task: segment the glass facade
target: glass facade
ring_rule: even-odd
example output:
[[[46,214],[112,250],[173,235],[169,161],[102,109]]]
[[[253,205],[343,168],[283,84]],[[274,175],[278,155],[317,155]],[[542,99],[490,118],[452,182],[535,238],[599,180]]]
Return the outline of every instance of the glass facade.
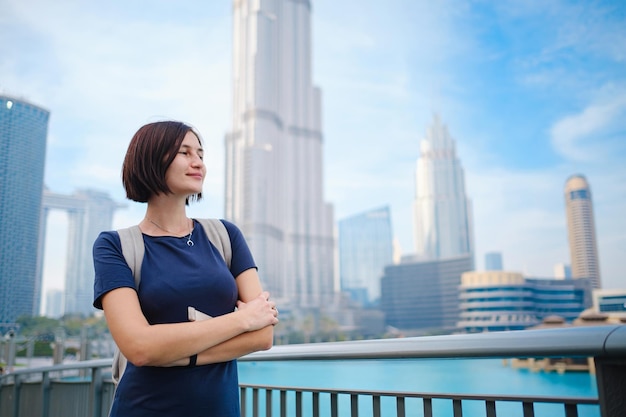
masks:
[[[393,258],[393,250],[390,209],[386,206],[379,209],[371,210],[345,219],[339,222],[339,258],[341,289],[349,294],[352,299],[365,306],[376,303],[380,296],[380,281],[385,266],[392,264]]]
[[[10,327],[20,315],[38,315],[41,292],[41,283],[38,278],[41,260],[38,259],[40,222],[47,133],[49,115],[48,111],[25,101],[0,94],[0,175],[0,326]]]

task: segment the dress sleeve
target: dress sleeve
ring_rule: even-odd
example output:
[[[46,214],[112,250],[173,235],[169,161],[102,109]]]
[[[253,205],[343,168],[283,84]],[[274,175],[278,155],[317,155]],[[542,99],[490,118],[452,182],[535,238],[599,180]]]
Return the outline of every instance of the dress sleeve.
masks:
[[[234,224],[225,220],[221,220],[228,232],[230,239],[232,251],[232,255],[230,271],[234,277],[236,277],[247,269],[253,268],[257,268],[256,264],[243,234],[239,228]]]
[[[93,306],[98,309],[102,309],[102,297],[107,293],[112,290],[123,287],[128,287],[135,288],[133,275],[122,254],[120,238],[117,232],[110,231],[100,233],[93,246],[93,258],[95,274],[94,285],[94,299]]]

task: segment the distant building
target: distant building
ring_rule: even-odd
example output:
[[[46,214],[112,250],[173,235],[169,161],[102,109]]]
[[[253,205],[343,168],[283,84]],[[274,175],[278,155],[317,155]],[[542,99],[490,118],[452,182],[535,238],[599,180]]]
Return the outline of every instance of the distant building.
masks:
[[[59,318],[63,316],[64,312],[64,291],[57,289],[51,289],[46,292],[46,297],[45,316],[52,318]]]
[[[474,269],[473,258],[467,255],[461,257],[429,261],[411,261],[407,258],[400,264],[387,266],[381,282],[381,294],[380,309],[385,313],[386,324],[404,330],[427,329],[454,329],[459,319],[459,289],[463,273]]]
[[[362,305],[367,305],[378,300],[380,296],[380,282],[385,266],[392,264],[393,258],[393,248],[390,211],[388,206],[372,210],[339,221],[339,262],[341,289]]]
[[[313,309],[324,308],[335,299],[335,245],[333,209],[324,199],[322,105],[321,90],[313,84],[311,17],[312,9],[309,1],[248,1],[233,1],[233,110],[231,131],[225,136],[225,217],[241,227],[257,263],[264,286],[281,305],[291,304],[294,308]]]
[[[64,306],[62,314],[73,313],[88,315],[93,314],[93,288],[94,272],[92,254],[93,243],[101,231],[111,230],[115,210],[124,206],[112,200],[108,194],[96,190],[82,189],[71,195],[58,194],[45,190],[43,200],[43,220],[44,224],[42,238],[45,242],[45,224],[50,210],[59,210],[67,212],[69,225],[68,232]],[[43,252],[39,255],[43,258]]]
[[[603,313],[614,317],[626,319],[626,289],[595,289],[593,292],[593,306],[595,311],[599,313]]]
[[[456,153],[455,142],[448,132],[447,128],[436,114],[432,125],[427,131],[426,136],[420,143],[420,156],[417,161],[415,183],[414,220],[416,255],[425,261],[452,258],[462,256],[473,256],[473,241],[471,205],[466,195],[463,169]]]
[[[460,319],[457,326],[467,332],[518,330],[538,325],[546,318],[552,316],[559,316],[566,322],[573,322],[579,314],[591,305],[591,283],[589,279],[560,280],[550,279],[525,278],[521,273],[502,271],[488,271],[482,272],[472,271],[463,274],[460,292]]]
[[[485,271],[499,271],[503,269],[502,254],[498,252],[491,252],[485,254]]]
[[[557,279],[572,279],[571,268],[568,264],[561,263],[554,265],[554,278]]]
[[[30,316],[39,314],[41,293],[41,281],[37,279],[41,270],[41,258],[37,257],[38,249],[43,243],[39,240],[44,170],[49,111],[24,100],[0,94],[0,285],[0,327],[11,326],[19,316],[26,315]]]
[[[594,289],[601,288],[601,281],[594,219],[591,190],[586,178],[581,175],[572,175],[566,182],[564,191],[571,262],[572,278],[590,278]]]

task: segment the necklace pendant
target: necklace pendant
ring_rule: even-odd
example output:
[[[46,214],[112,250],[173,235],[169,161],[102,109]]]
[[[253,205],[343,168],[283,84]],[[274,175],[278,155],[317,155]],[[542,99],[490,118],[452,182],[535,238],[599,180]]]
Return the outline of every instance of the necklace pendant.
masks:
[[[186,243],[190,247],[194,246],[194,243],[189,237]]]

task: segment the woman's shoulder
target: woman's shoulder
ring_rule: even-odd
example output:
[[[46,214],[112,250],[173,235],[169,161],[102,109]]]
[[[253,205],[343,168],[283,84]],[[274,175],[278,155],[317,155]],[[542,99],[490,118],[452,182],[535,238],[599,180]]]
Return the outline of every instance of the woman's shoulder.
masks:
[[[100,232],[98,236],[94,242],[94,250],[103,249],[110,249],[112,248],[117,249],[121,249],[121,243],[119,235],[117,231],[112,230],[110,231],[104,231]]]

